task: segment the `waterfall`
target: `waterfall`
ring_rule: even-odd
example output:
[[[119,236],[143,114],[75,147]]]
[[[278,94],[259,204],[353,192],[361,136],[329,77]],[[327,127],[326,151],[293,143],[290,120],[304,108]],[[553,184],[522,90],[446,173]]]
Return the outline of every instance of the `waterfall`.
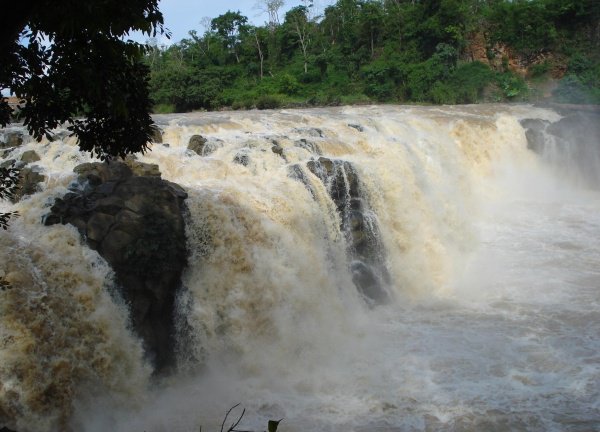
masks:
[[[0,203],[0,210],[13,209],[20,213],[6,233],[0,233],[0,264],[12,288],[0,292],[0,423],[20,431],[157,431],[218,430],[226,410],[239,402],[247,408],[243,429],[264,430],[268,419],[284,418],[281,430],[583,430],[600,426],[596,403],[600,396],[597,333],[600,320],[597,265],[600,248],[591,241],[600,232],[600,197],[597,192],[598,147],[552,134],[563,117],[552,110],[523,105],[484,105],[453,107],[362,106],[296,110],[171,114],[154,117],[164,139],[137,161],[158,165],[163,178],[186,189],[186,232],[188,259],[175,304],[177,370],[168,376],[156,377],[128,320],[128,306],[115,291],[114,271],[71,225],[44,226],[41,222],[54,201],[73,188],[74,166],[93,160],[77,150],[75,141],[60,132],[57,142],[26,142],[0,155],[18,161],[26,151],[35,150],[41,160],[30,163],[45,178],[38,191],[16,204]],[[585,181],[563,182],[564,171],[581,174]]]

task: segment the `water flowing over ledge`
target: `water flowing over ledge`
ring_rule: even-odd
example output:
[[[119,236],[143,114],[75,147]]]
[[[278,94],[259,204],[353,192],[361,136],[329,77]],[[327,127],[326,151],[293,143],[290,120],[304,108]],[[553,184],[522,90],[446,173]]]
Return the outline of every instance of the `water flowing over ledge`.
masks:
[[[127,305],[114,294],[114,272],[98,254],[87,247],[74,226],[40,224],[55,199],[64,195],[75,178],[74,166],[91,161],[66,137],[58,142],[37,144],[28,141],[3,155],[16,160],[31,149],[41,158],[27,167],[45,177],[39,191],[14,206],[22,214],[0,238],[0,259],[14,288],[0,293],[0,420],[21,431],[83,430],[150,431],[218,430],[225,409],[241,401],[248,410],[246,429],[263,430],[267,419],[285,417],[285,430],[590,430],[600,427],[597,402],[600,398],[600,311],[599,274],[600,194],[593,174],[595,150],[571,151],[550,133],[562,117],[550,110],[528,106],[484,105],[452,107],[347,107],[307,110],[198,113],[155,117],[163,139],[138,161],[158,165],[162,178],[186,188],[188,262],[178,294],[175,314],[178,373],[154,380],[141,343],[129,327]]]

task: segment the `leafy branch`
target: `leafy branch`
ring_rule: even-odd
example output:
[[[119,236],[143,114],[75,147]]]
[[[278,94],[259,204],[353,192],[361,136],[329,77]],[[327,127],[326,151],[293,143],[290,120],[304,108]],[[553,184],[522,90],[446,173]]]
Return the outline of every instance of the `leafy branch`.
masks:
[[[14,162],[9,166],[0,168],[0,199],[12,199],[17,191],[19,183],[19,170],[15,167]],[[18,212],[8,212],[4,213],[0,213],[0,228],[6,230],[8,227],[8,223],[11,217],[14,217],[18,216]]]

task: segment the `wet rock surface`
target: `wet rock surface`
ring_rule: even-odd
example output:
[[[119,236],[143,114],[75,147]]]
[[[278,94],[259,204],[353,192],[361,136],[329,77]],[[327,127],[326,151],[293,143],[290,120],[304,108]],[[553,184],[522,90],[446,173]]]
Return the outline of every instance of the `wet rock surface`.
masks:
[[[202,156],[203,154],[204,147],[208,140],[202,136],[200,135],[193,135],[190,139],[188,143],[187,149],[192,151],[196,153],[197,154]]]
[[[600,189],[600,172],[596,169],[598,160],[600,160],[600,146],[598,146],[598,137],[600,137],[600,111],[586,109],[564,108],[558,111],[565,117],[555,122],[536,119],[527,119],[521,120],[521,124],[525,130],[528,144],[528,148],[540,155],[547,161],[573,177],[579,178],[589,186],[596,189]]]
[[[155,143],[163,143],[163,134],[161,129],[156,126],[153,126],[152,129],[152,142]]]
[[[183,215],[185,210],[184,201],[188,195],[182,188],[155,175],[157,168],[136,162],[135,171],[143,175],[136,175],[131,167],[121,162],[88,163],[77,166],[74,170],[79,178],[70,187],[71,191],[61,198],[57,199],[43,222],[47,225],[61,223],[75,226],[91,248],[98,251],[114,270],[119,291],[129,307],[132,327],[142,339],[148,356],[158,371],[163,370],[174,363],[174,303],[187,257]]]
[[[12,158],[1,163],[0,167],[5,168],[13,167],[19,169],[19,178],[17,186],[15,189],[13,194],[10,198],[11,202],[16,203],[26,196],[31,195],[41,190],[41,184],[47,179],[41,172],[41,167],[34,165],[28,167],[24,161],[17,161]]]
[[[193,135],[190,139],[188,143],[187,150],[195,153],[200,156],[207,156],[211,154],[219,148],[223,146],[224,142],[220,139],[216,138],[206,138],[200,135]]]
[[[367,202],[362,193],[359,176],[355,168],[350,162],[322,157],[307,162],[307,168],[320,179],[325,186],[334,203],[341,218],[341,230],[344,234],[348,250],[348,255],[354,284],[370,304],[381,304],[389,300],[388,292],[385,287],[390,283],[390,277],[385,265],[384,250],[380,235],[376,216],[369,207]]]
[[[0,149],[12,148],[21,146],[23,143],[23,133],[19,132],[6,132],[3,139],[0,139]]]

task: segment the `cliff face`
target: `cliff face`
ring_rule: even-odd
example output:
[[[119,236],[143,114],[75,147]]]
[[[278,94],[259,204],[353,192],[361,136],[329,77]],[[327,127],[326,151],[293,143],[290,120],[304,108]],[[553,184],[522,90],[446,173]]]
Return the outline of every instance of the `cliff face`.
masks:
[[[548,72],[552,79],[560,79],[565,75],[567,68],[567,60],[565,56],[551,52],[542,50],[532,55],[525,55],[518,53],[509,46],[501,43],[493,43],[488,40],[483,32],[477,32],[470,35],[463,53],[462,59],[466,61],[478,61],[489,66],[496,71],[503,71],[508,70],[524,77],[532,75],[532,68],[537,65],[541,65],[547,63],[549,68]]]

